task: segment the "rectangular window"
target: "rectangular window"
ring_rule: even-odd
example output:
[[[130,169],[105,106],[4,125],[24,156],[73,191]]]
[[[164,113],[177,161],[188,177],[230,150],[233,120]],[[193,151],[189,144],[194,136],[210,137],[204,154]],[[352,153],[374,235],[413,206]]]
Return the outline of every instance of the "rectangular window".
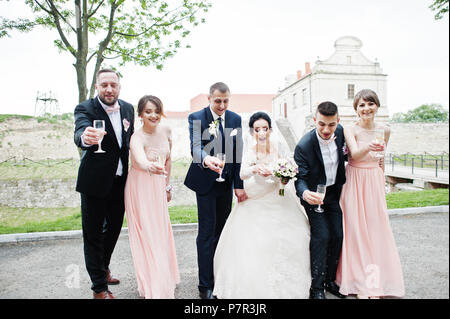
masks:
[[[346,98],[350,99],[353,99],[355,95],[355,85],[353,84],[348,84],[348,88],[347,93],[348,97]]]
[[[297,108],[296,97],[297,94],[295,92],[292,97],[293,101],[293,107],[294,109]]]
[[[302,91],[302,105],[307,105],[307,96],[306,91],[307,91],[305,87]]]

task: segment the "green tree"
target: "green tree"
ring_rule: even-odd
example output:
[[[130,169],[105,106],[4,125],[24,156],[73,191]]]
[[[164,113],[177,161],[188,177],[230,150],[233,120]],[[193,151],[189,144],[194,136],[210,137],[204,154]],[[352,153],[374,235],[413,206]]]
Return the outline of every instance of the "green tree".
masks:
[[[425,104],[415,108],[405,113],[395,113],[392,117],[392,122],[405,122],[403,123],[412,122],[444,122],[448,121],[449,117],[449,112],[443,108],[443,106],[439,104]]]
[[[446,12],[447,13],[449,10],[449,6],[448,1],[450,0],[435,0],[432,5],[428,6],[431,10],[436,12],[435,15],[435,20],[438,20],[443,18]]]
[[[54,30],[59,37],[53,42],[59,50],[67,52],[73,56],[80,102],[86,100],[89,91],[89,98],[94,96],[95,74],[106,60],[110,61],[109,66],[116,67],[131,62],[141,66],[155,65],[157,69],[162,69],[164,61],[168,58],[173,56],[182,45],[181,41],[189,35],[191,28],[205,22],[204,15],[212,5],[206,1],[184,0],[167,1],[161,0],[25,0],[25,4],[32,10],[34,16],[33,20],[20,18],[12,20],[0,16],[0,37],[11,36],[10,32],[14,30],[28,32],[39,26]],[[87,85],[87,69],[90,62],[94,62],[92,75],[89,90]]]

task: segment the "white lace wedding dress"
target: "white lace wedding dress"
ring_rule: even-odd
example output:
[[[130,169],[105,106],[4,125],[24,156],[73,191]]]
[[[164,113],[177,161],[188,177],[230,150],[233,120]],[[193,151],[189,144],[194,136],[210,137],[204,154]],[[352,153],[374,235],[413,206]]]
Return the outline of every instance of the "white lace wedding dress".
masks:
[[[295,193],[292,179],[286,187],[285,196],[279,196],[280,183],[279,178],[273,177],[266,178],[252,174],[252,165],[258,163],[255,152],[250,150],[244,154],[240,177],[244,180],[244,187],[249,199],[241,203],[237,203],[228,218],[219,240],[214,259],[214,273],[215,285],[213,294],[220,299],[243,299],[308,298],[311,281],[309,244],[310,240],[310,231],[308,219]],[[267,157],[263,162],[270,165],[277,159],[278,155]]]

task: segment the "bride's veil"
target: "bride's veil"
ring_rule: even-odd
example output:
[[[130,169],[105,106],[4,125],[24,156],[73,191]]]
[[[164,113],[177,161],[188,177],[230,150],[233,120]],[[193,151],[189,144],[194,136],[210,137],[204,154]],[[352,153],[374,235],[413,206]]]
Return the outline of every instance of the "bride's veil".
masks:
[[[272,132],[270,136],[271,145],[277,150],[279,159],[280,158],[291,158],[293,155],[289,148],[289,146],[276,125],[272,125]]]
[[[292,158],[293,156],[292,152],[289,147],[286,141],[277,127],[274,121],[268,112],[264,112],[271,118],[271,121],[270,147],[271,152],[276,152],[279,158]],[[252,157],[256,144],[256,140],[252,134],[252,130],[248,125],[242,128],[243,132],[242,134],[243,140],[243,153],[244,157],[248,159]]]
[[[277,155],[276,157],[280,158],[293,159],[293,151],[289,148],[288,144],[277,127],[277,126],[271,117],[271,125],[272,127],[270,137],[270,151]],[[256,164],[256,153],[255,151],[256,141],[255,137],[251,133],[252,129],[248,126],[248,121],[246,121],[247,125],[243,127],[242,137],[243,143],[243,167],[241,167],[241,171],[248,171],[248,166],[251,165]],[[301,207],[297,197],[294,183],[292,180],[285,186],[285,192],[286,200],[289,198],[295,201],[299,207]],[[269,178],[277,183],[278,186],[279,181],[278,177],[273,176]],[[301,209],[302,213],[307,216],[302,207]],[[265,112],[266,114],[271,115],[269,113]]]

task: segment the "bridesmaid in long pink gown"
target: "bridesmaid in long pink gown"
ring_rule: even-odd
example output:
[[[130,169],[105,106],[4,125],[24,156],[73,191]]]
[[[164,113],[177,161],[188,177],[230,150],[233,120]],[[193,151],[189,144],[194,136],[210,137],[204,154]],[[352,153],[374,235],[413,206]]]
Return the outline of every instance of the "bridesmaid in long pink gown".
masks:
[[[370,90],[362,90],[355,97],[353,106],[359,118],[355,125],[344,129],[345,138],[350,155],[348,164],[346,168],[346,183],[343,188],[340,203],[343,213],[343,229],[344,233],[343,244],[340,261],[337,272],[336,282],[340,287],[340,293],[346,295],[353,294],[362,299],[390,296],[402,297],[405,293],[402,270],[399,256],[389,221],[385,196],[384,162],[382,158],[378,158],[376,154],[383,154],[385,146],[389,140],[390,132],[389,127],[376,123],[374,119],[380,103],[376,93]]]
[[[129,240],[134,263],[139,295],[146,298],[161,298],[168,299],[173,298],[176,285],[180,282],[173,234],[168,212],[168,202],[171,198],[171,188],[169,184],[171,164],[170,154],[172,141],[170,128],[159,124],[163,113],[163,105],[157,97],[147,95],[141,98],[138,104],[138,114],[142,121],[143,126],[135,131],[131,138],[130,145],[131,168],[129,172],[125,189],[125,206],[128,228]]]

